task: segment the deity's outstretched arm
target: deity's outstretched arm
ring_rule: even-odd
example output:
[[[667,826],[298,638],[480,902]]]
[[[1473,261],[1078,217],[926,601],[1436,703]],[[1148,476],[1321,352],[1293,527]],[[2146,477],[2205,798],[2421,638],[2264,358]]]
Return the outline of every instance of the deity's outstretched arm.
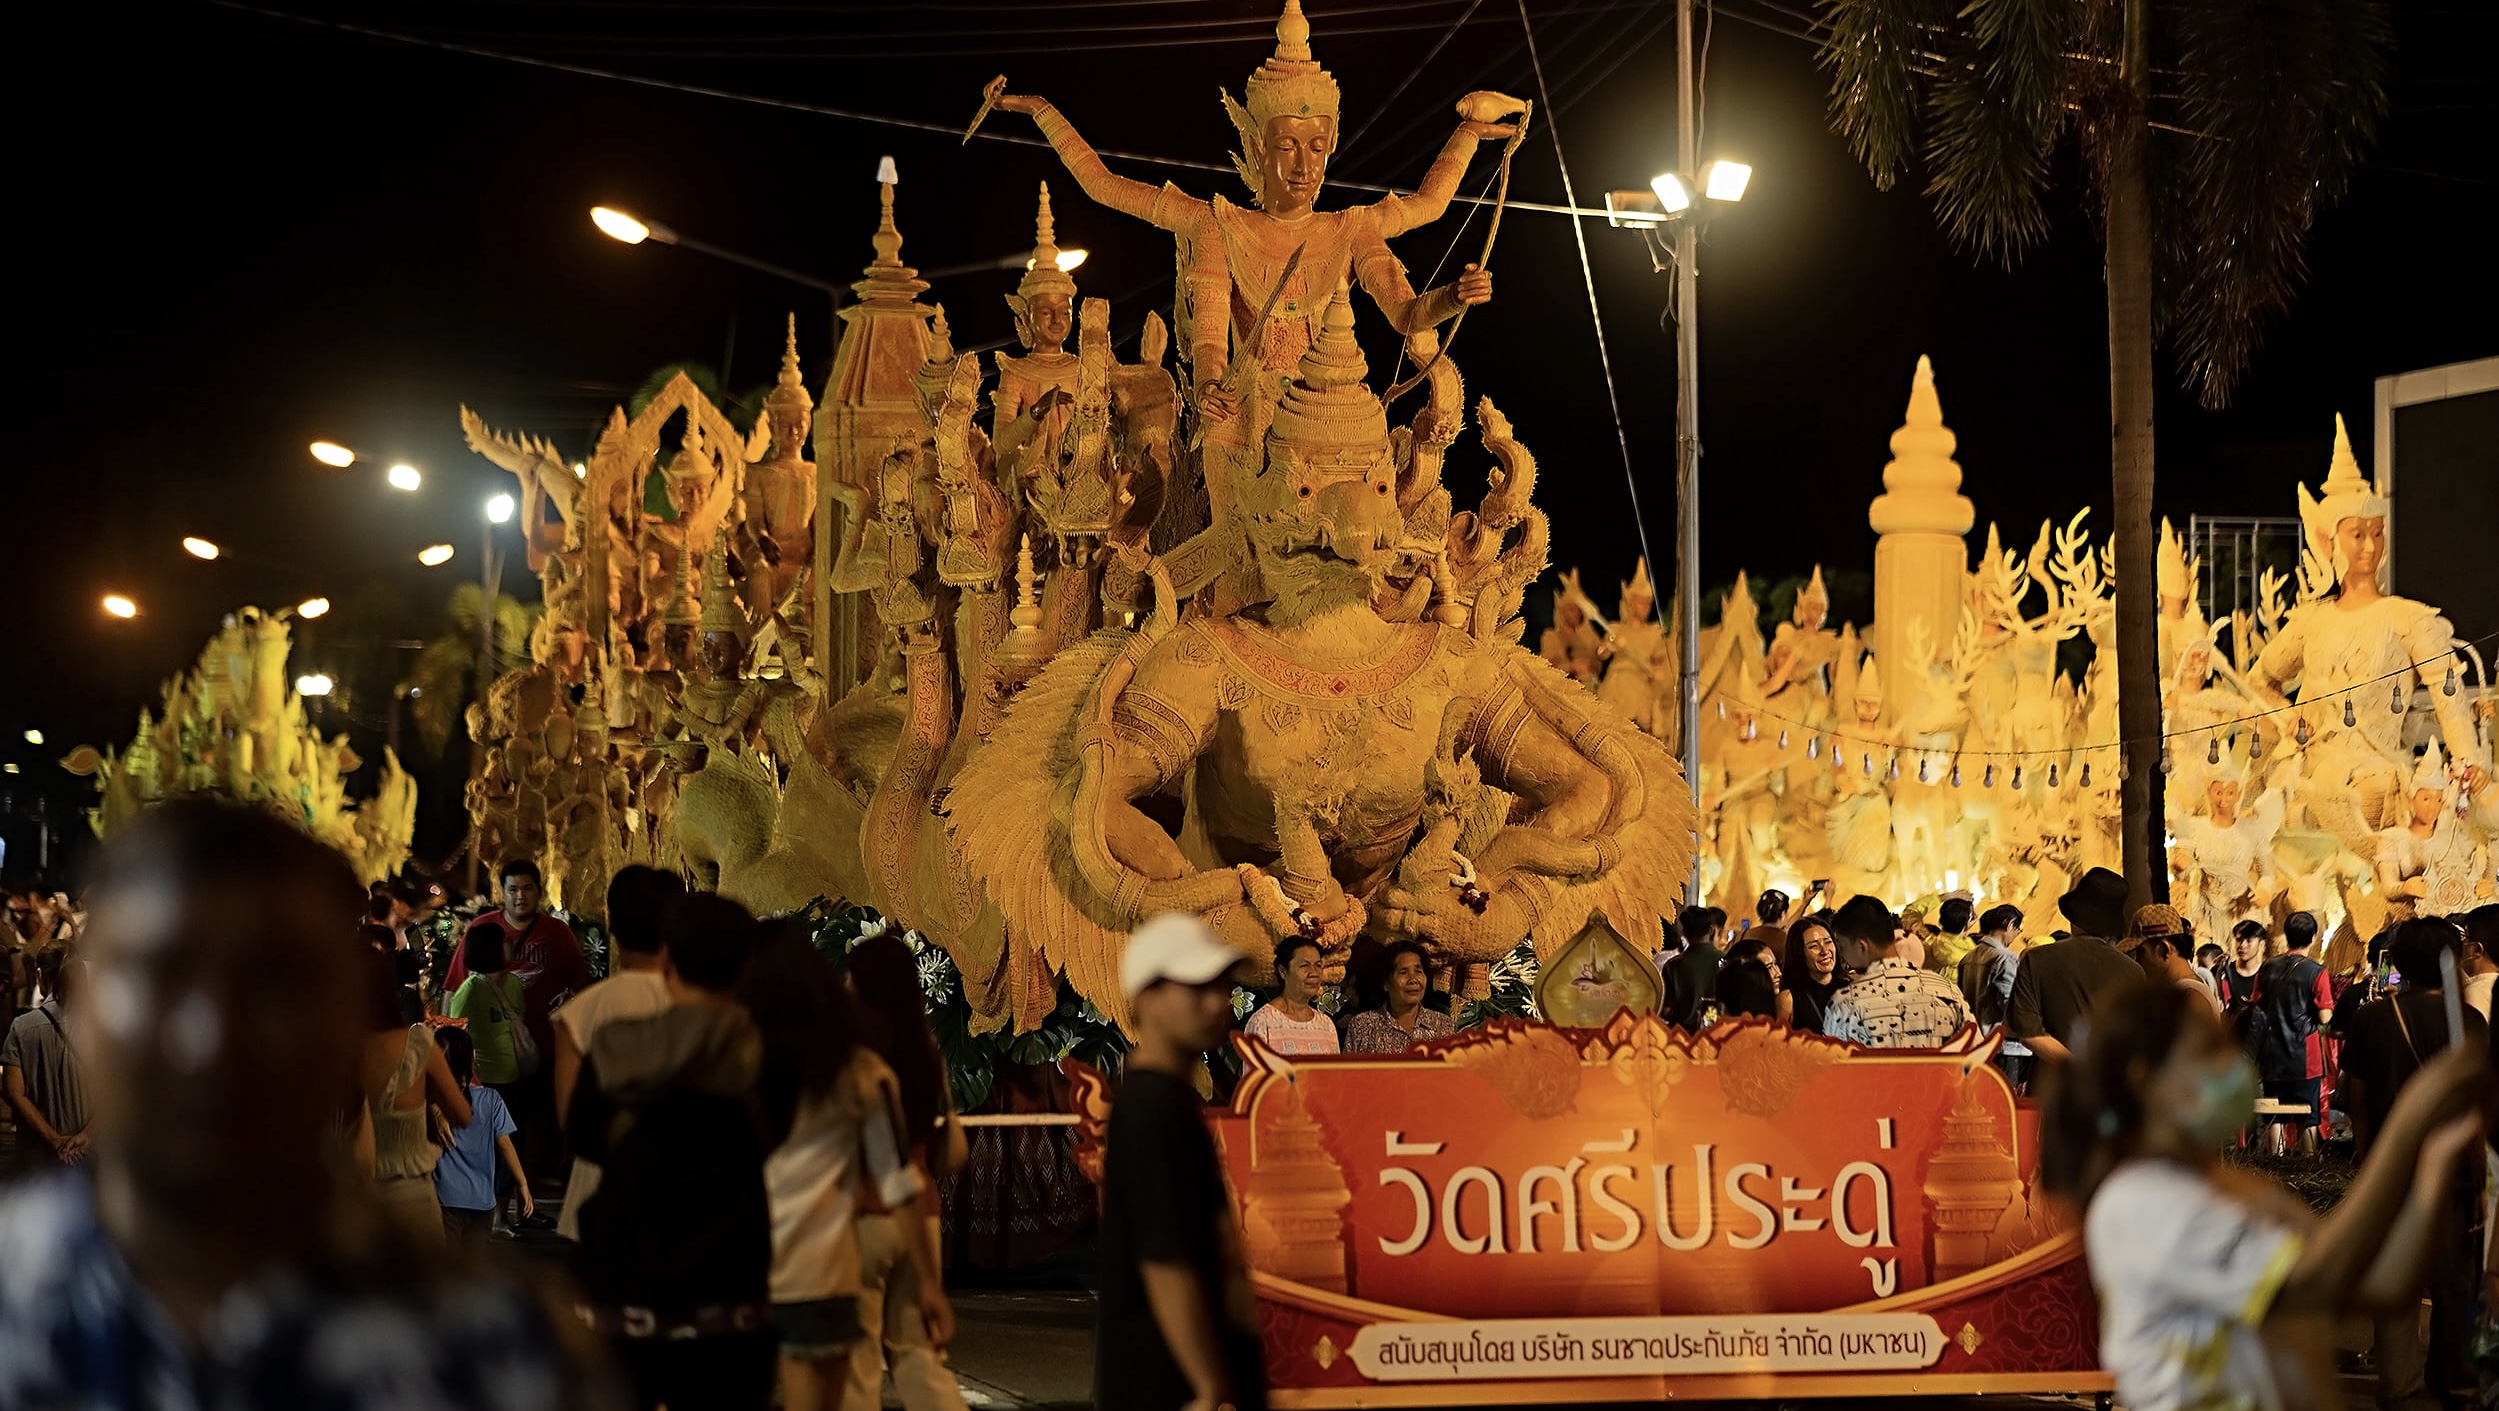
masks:
[[[1203,206],[1168,184],[1159,188],[1112,173],[1099,155],[1048,100],[1030,95],[1003,95],[996,100],[1000,109],[1028,114],[1085,193],[1098,204],[1167,229],[1178,229],[1163,203],[1174,201]]]

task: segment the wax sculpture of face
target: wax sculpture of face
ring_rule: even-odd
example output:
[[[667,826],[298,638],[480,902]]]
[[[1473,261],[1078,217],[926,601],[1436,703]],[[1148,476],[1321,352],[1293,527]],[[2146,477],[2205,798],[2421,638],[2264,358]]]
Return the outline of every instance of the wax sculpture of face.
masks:
[[[1032,348],[1035,352],[1060,352],[1073,329],[1073,305],[1069,295],[1052,292],[1043,292],[1032,295],[1027,302],[1026,317],[1033,337]]]
[[[1323,185],[1328,158],[1334,147],[1335,121],[1334,117],[1280,115],[1269,119],[1261,136],[1260,165],[1263,182],[1259,205],[1270,214],[1290,218],[1310,212]]]

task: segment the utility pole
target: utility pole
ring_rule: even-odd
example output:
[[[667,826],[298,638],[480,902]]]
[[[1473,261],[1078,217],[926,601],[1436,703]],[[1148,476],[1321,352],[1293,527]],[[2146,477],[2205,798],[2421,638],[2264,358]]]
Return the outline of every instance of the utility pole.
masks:
[[[1698,436],[1697,257],[1698,195],[1694,211],[1675,225],[1675,304],[1677,335],[1678,626],[1681,649],[1681,763],[1693,796],[1697,829],[1701,794],[1699,654],[1700,591],[1698,511],[1700,446]],[[1679,127],[1679,170],[1690,180],[1698,171],[1692,0],[1677,0]],[[1701,903],[1701,879],[1696,834],[1695,858],[1686,890],[1687,905]]]

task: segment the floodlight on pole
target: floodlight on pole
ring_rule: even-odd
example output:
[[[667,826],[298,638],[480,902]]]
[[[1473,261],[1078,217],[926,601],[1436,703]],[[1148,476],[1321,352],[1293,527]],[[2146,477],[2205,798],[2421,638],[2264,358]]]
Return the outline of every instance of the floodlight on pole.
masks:
[[[1665,212],[1672,215],[1686,211],[1693,205],[1693,196],[1690,188],[1679,174],[1667,171],[1653,178],[1651,186]]]
[[[102,598],[101,603],[103,611],[116,618],[131,619],[137,615],[138,609],[134,601],[124,595],[110,594]]]
[[[192,556],[205,561],[217,560],[221,552],[220,546],[213,542],[200,537],[186,536],[181,542],[184,550]]]
[[[327,697],[332,691],[336,683],[326,674],[316,672],[300,676],[296,679],[295,686],[299,695],[309,697]]]
[[[357,455],[352,449],[338,443],[327,441],[314,441],[308,449],[315,460],[334,468],[346,468],[355,462]]]
[[[450,561],[456,552],[451,544],[436,544],[421,550],[417,556],[419,563],[427,567],[439,566]]]
[[[45,743],[45,737],[42,731],[36,728],[29,728],[22,733],[25,742],[31,745],[40,746]]]
[[[516,507],[513,498],[508,494],[496,494],[485,502],[485,516],[492,524],[504,524],[512,518]]]
[[[415,467],[403,463],[390,467],[386,475],[387,482],[394,488],[406,492],[413,492],[419,489],[422,483],[422,474]]]
[[[1747,188],[1753,169],[1749,164],[1724,160],[1708,163],[1701,171],[1702,190],[1710,200],[1731,203],[1740,202]]]
[[[297,604],[296,617],[303,619],[313,619],[326,615],[331,609],[331,602],[325,597],[314,597]]]

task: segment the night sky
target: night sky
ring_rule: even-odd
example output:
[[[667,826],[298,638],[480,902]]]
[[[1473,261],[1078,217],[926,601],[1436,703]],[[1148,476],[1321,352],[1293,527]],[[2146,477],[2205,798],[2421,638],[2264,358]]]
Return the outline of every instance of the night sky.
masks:
[[[768,380],[792,309],[812,384],[825,372],[828,310],[820,295],[678,249],[610,243],[585,218],[603,202],[819,277],[851,280],[870,256],[879,155],[897,159],[905,262],[932,269],[1028,248],[1035,180],[1053,181],[1060,243],[1091,249],[1081,292],[1113,298],[1122,335],[1171,294],[1169,237],[1086,202],[1048,152],[534,68],[209,3],[53,7],[17,18],[15,282],[21,393],[0,601],[0,739],[36,782],[65,743],[126,741],[136,712],[234,606],[327,594],[342,607],[313,645],[350,665],[351,646],[439,632],[450,585],[476,575],[481,499],[513,482],[460,445],[458,405],[581,452],[610,407],[663,363],[730,359],[733,390]],[[2009,273],[1947,246],[1913,180],[1880,194],[1823,123],[1824,81],[1788,0],[1724,0],[1710,33],[1703,152],[1756,166],[1746,201],[1710,229],[1703,256],[1704,581],[1872,566],[1866,514],[1918,353],[1931,354],[1978,516],[2025,544],[2041,519],[2108,503],[2105,318],[2096,241],[2069,156],[2052,239]],[[300,4],[291,14],[790,101],[961,127],[990,74],[1051,98],[1096,145],[1220,165],[1233,141],[1218,101],[1269,49],[1267,0],[1058,4],[544,4]],[[2311,279],[2291,318],[2273,328],[2232,410],[2208,414],[2164,382],[2158,500],[2163,513],[2291,514],[2293,480],[2321,478],[2335,410],[2367,457],[2373,378],[2499,352],[2499,285],[2492,273],[2499,22],[2465,0],[2396,4],[2398,82],[2376,160],[2314,234]],[[1453,358],[1540,457],[1556,567],[1582,565],[1608,607],[1636,543],[1569,221],[1514,210],[1493,259],[1497,298],[1470,318]],[[1450,101],[1475,86],[1536,95],[1514,0],[1492,0],[1419,72],[1464,0],[1311,0],[1315,51],[1343,84],[1348,140],[1332,178],[1410,186],[1451,127]],[[1672,8],[1601,0],[1533,0],[1537,42],[1581,205],[1661,171],[1675,151]],[[1635,237],[1591,222],[1585,232],[1652,541],[1672,543],[1672,339],[1659,320],[1667,288]],[[959,347],[1006,337],[1008,273],[940,282]],[[420,466],[425,489],[396,495],[372,466],[326,471],[304,453],[321,436]],[[1513,196],[1562,201],[1549,127],[1520,151]],[[1419,287],[1460,231],[1457,208],[1397,244]],[[1232,176],[1115,159],[1123,174],[1247,200]],[[1379,384],[1389,346],[1375,308],[1357,306]],[[181,554],[186,533],[237,551],[214,565]],[[108,590],[143,604],[133,623],[97,611]],[[1451,458],[1461,486],[1485,461],[1470,439]],[[461,556],[429,572],[413,554],[442,540]],[[999,113],[986,130],[1029,137],[1030,120]]]

